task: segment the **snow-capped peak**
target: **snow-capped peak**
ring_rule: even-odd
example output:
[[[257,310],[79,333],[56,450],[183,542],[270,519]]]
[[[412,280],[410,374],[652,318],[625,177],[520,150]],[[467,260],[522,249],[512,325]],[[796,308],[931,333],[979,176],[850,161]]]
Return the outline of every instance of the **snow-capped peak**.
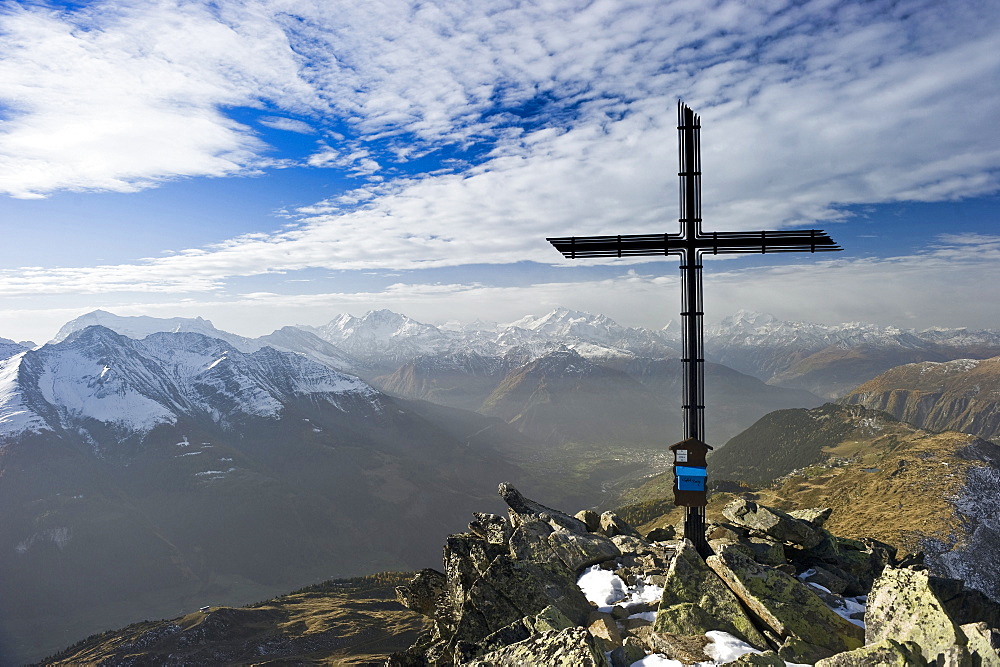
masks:
[[[325,325],[318,327],[302,327],[356,357],[367,359],[382,357],[393,359],[411,358],[425,354],[434,354],[446,351],[455,337],[453,333],[443,331],[432,325],[425,324],[389,310],[368,311],[364,316],[340,315]]]
[[[0,362],[0,436],[11,436],[29,430],[68,428],[86,432],[95,420],[124,434],[144,434],[159,424],[176,424],[181,419],[209,420],[222,426],[251,418],[279,418],[288,402],[304,397],[337,405],[347,394],[375,403],[378,393],[364,382],[300,355],[264,346],[251,353],[241,352],[222,340],[191,332],[157,332],[136,341],[97,324],[74,332],[58,343],[51,343]]]
[[[214,338],[225,340],[244,352],[251,352],[262,346],[251,339],[217,329],[211,322],[200,317],[192,318],[159,318],[148,316],[121,316],[102,310],[96,310],[78,317],[64,325],[50,342],[55,343],[63,341],[73,333],[94,325],[104,327],[129,338],[140,340],[152,334],[164,332],[175,333],[189,332],[202,334]]]

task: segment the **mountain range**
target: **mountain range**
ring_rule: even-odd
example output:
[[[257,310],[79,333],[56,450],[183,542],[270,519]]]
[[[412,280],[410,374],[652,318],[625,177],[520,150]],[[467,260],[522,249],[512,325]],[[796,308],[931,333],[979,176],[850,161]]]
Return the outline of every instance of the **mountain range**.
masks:
[[[527,316],[509,324],[482,323],[430,325],[387,310],[371,311],[360,317],[342,314],[321,326],[285,327],[268,336],[252,339],[217,330],[209,321],[199,318],[122,317],[98,310],[67,323],[51,342],[58,342],[75,331],[97,323],[134,339],[158,332],[193,332],[224,340],[247,353],[265,345],[301,353],[340,370],[371,378],[391,373],[404,364],[422,358],[473,355],[494,360],[514,355],[522,364],[564,346],[591,360],[646,358],[680,358],[680,329],[673,321],[660,329],[621,326],[605,316],[558,308],[542,316]],[[706,358],[771,384],[803,389],[827,398],[836,398],[887,369],[906,363],[966,358],[981,359],[1000,355],[1000,332],[965,328],[912,330],[854,322],[835,325],[782,321],[765,314],[740,311],[705,330]],[[0,340],[0,358],[7,353]]]
[[[245,603],[330,577],[417,566],[436,557],[441,535],[461,527],[484,490],[519,471],[499,450],[523,437],[499,421],[471,413],[443,422],[435,406],[393,399],[360,380],[296,354],[267,347],[243,353],[228,341],[191,332],[153,333],[138,341],[97,325],[70,333],[60,342],[16,354],[0,364],[0,586],[0,663],[21,662],[112,624],[152,615],[167,616],[219,599]]]
[[[441,537],[460,528],[500,480],[512,480],[531,494],[544,487],[552,503],[585,506],[608,502],[607,489],[667,467],[662,446],[681,438],[679,335],[672,324],[658,330],[623,327],[606,317],[561,309],[508,324],[428,325],[389,311],[339,316],[323,327],[287,327],[255,339],[221,331],[205,319],[122,317],[99,310],[67,323],[52,341],[42,347],[0,339],[0,579],[0,662],[31,660],[94,631],[149,615],[170,616],[223,598],[229,604],[247,602],[319,580],[391,569],[415,569],[435,560]],[[1000,349],[1000,334],[959,330],[911,332],[858,324],[830,327],[780,322],[768,316],[740,312],[706,333],[709,436],[720,445],[774,410],[816,407],[826,395],[839,395],[879,374],[892,360],[982,358]]]

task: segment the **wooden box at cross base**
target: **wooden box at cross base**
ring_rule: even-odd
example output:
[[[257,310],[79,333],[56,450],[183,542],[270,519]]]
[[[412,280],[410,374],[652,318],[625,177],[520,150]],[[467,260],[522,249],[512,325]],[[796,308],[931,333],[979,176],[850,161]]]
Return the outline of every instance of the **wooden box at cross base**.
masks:
[[[703,507],[707,505],[707,469],[706,456],[713,447],[695,438],[688,438],[669,447],[674,456],[673,462],[674,468],[674,502],[676,506],[695,507]]]

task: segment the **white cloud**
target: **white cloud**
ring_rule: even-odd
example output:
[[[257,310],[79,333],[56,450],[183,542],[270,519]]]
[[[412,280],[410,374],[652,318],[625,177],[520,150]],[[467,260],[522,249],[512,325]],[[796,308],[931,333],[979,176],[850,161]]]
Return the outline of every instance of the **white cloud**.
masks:
[[[92,10],[71,14],[35,7],[8,6],[0,16],[0,99],[8,109],[0,131],[0,191],[21,197],[39,196],[59,189],[133,191],[176,176],[221,176],[251,169],[261,164],[259,154],[266,148],[250,129],[226,117],[221,106],[259,106],[260,100],[287,92],[307,100],[313,93],[299,78],[294,55],[278,26],[260,20],[249,8],[226,10],[228,21],[195,3],[162,1],[138,3],[97,3]]]
[[[258,122],[263,125],[271,128],[303,134],[311,134],[315,133],[315,129],[306,122],[292,118],[268,116],[260,118]]]
[[[17,309],[0,310],[6,337],[47,340],[65,320],[98,307],[122,314],[140,315],[210,317],[219,328],[247,335],[261,335],[291,323],[322,324],[341,312],[360,314],[373,309],[388,308],[428,322],[459,320],[513,321],[526,314],[541,314],[559,306],[607,315],[627,326],[661,327],[678,316],[680,304],[677,262],[669,260],[668,276],[641,265],[614,278],[550,280],[517,286],[499,286],[483,283],[426,283],[411,279],[378,289],[336,291],[337,278],[311,282],[313,290],[327,284],[329,292],[295,294],[276,291],[259,290],[240,294],[210,292],[179,300],[167,290],[137,295],[95,295],[88,308],[69,308],[48,301],[57,297],[40,297]],[[993,236],[942,238],[940,244],[920,254],[880,259],[840,259],[833,255],[812,256],[798,263],[759,268],[742,268],[737,261],[710,261],[704,275],[706,322],[714,322],[740,309],[768,312],[782,319],[836,324],[855,320],[917,329],[938,326],[1000,329],[1000,314],[982,304],[1000,302],[1000,241]]]
[[[998,61],[994,48],[998,16],[986,5],[950,3],[947,10],[918,3],[748,3],[724,0],[707,12],[700,3],[583,1],[422,4],[396,0],[364,3],[274,0],[215,3],[132,0],[100,3],[76,13],[14,7],[0,16],[5,37],[0,70],[0,97],[10,108],[5,134],[5,191],[24,197],[61,189],[136,189],[176,176],[233,174],[259,166],[264,147],[249,129],[226,118],[225,107],[269,105],[351,125],[361,138],[400,136],[390,153],[418,157],[434,146],[503,137],[512,117],[506,110],[533,101],[533,122],[568,127],[600,127],[628,112],[652,116],[659,130],[671,127],[671,99],[685,95],[712,121],[712,137],[706,136],[706,163],[725,149],[725,165],[746,165],[745,157],[785,159],[780,143],[811,167],[787,186],[790,191],[809,177],[829,184],[827,194],[862,199],[962,196],[995,188],[995,177],[972,178],[980,169],[997,167],[995,116]],[[271,115],[263,124],[306,132],[306,123]],[[882,151],[882,161],[852,162],[853,148]],[[937,135],[938,154],[919,144],[929,131]],[[955,150],[972,137],[982,139],[977,150]],[[637,141],[658,141],[656,133],[636,136]],[[902,177],[919,165],[923,178]],[[763,198],[786,194],[767,187]],[[362,171],[373,174],[376,154]]]
[[[710,10],[694,1],[443,3],[252,0],[224,2],[100,2],[76,13],[9,4],[0,15],[0,191],[24,198],[65,190],[133,191],[175,177],[232,175],[267,168],[269,150],[252,130],[225,115],[230,106],[266,109],[263,126],[326,137],[311,156],[294,156],[299,163],[361,178],[358,189],[298,210],[295,225],[130,263],[91,267],[8,269],[0,271],[0,295],[219,293],[239,277],[308,269],[413,269],[483,263],[562,262],[544,236],[676,230],[676,97],[683,96],[703,115],[705,229],[750,229],[838,222],[849,203],[944,200],[996,192],[1000,170],[998,10],[988,3],[720,1]],[[943,246],[916,260],[821,265],[807,274],[850,285],[847,295],[863,295],[862,279],[878,282],[910,313],[922,312],[917,295],[926,284],[944,294],[963,280],[956,266],[992,274],[993,246],[983,240],[942,239]],[[432,172],[391,179],[390,161],[422,157],[445,145],[470,145],[485,141],[486,157],[435,165]],[[749,288],[778,289],[784,269],[719,274],[717,281],[733,280],[718,308],[756,299]],[[581,286],[534,287],[530,299],[573,306]],[[482,287],[457,290],[454,298],[523,299],[528,292]],[[513,113],[529,102],[534,110],[525,121]],[[890,275],[910,275],[917,285],[905,286]],[[805,308],[810,302],[806,295],[784,301]],[[592,309],[624,303],[609,296]]]

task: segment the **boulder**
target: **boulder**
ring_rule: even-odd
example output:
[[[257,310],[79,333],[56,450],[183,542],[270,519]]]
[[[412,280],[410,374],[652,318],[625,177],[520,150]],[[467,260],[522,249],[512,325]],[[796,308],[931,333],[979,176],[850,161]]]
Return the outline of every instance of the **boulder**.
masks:
[[[731,542],[719,540],[711,540],[708,543],[713,553],[720,554],[725,551],[734,550],[739,551],[748,558],[753,558],[753,551],[747,545],[736,542]]]
[[[802,663],[811,665],[831,655],[829,648],[811,643],[794,636],[791,636],[786,638],[779,648],[777,653],[780,658],[789,662],[796,664]]]
[[[721,630],[733,635],[760,649],[767,648],[767,642],[744,611],[740,601],[719,577],[705,564],[690,541],[685,539],[670,565],[666,578],[660,604],[653,627],[655,632],[682,635],[702,635],[709,630]]]
[[[634,528],[623,519],[612,512],[608,511],[603,513],[600,517],[600,531],[608,537],[613,537],[619,535],[625,535],[641,539],[643,538]]]
[[[796,510],[788,512],[791,517],[805,521],[816,528],[822,528],[826,521],[832,515],[832,508],[809,508],[811,509]]]
[[[952,620],[960,625],[982,621],[992,628],[1000,628],[1000,606],[980,591],[966,587],[961,580],[930,576],[928,580],[930,586]]]
[[[499,556],[491,565],[468,589],[458,610],[453,613],[450,624],[445,624],[438,618],[438,634],[440,638],[434,651],[428,650],[428,657],[443,662],[478,653],[475,646],[480,644],[488,637],[526,617],[534,617],[544,614],[547,607],[552,606],[574,626],[583,624],[592,608],[576,584],[576,576],[559,563],[536,563],[516,560],[508,556]]]
[[[435,621],[429,640],[421,644],[422,659],[434,664],[460,663],[507,644],[518,643],[545,632],[583,624],[592,607],[576,584],[578,565],[617,553],[612,542],[600,536],[573,532],[563,526],[581,527],[562,519],[563,515],[521,496],[513,488],[506,488],[507,498],[512,504],[512,523],[509,529],[504,518],[493,515],[477,515],[470,532],[448,536],[444,551],[444,591],[438,596],[433,615]],[[409,586],[405,591],[418,607],[433,596],[419,593]],[[546,510],[540,514],[521,513],[530,509]],[[501,536],[509,536],[505,544],[494,543]],[[550,536],[557,532],[562,534],[550,541]]]
[[[475,520],[469,524],[469,530],[489,543],[499,545],[506,544],[512,531],[512,527],[506,518],[499,515],[475,512],[474,514]]]
[[[526,665],[543,665],[555,667],[602,667],[606,665],[605,657],[593,636],[583,628],[574,627],[559,631],[548,631],[515,644],[509,645],[466,663],[470,667],[522,667]]]
[[[646,535],[645,539],[650,542],[663,542],[676,540],[677,532],[674,526],[668,526],[651,529]]]
[[[408,584],[400,586],[395,589],[398,602],[408,609],[427,616],[434,616],[439,602],[442,598],[446,590],[446,578],[444,574],[429,568],[420,571]]]
[[[610,613],[598,611],[593,611],[588,618],[587,625],[586,625],[588,632],[596,638],[599,645],[604,653],[610,652],[617,648],[622,646],[623,640],[615,619]]]
[[[649,627],[638,628],[634,634],[641,640],[650,653],[655,653],[663,655],[670,659],[679,661],[685,664],[696,664],[712,660],[705,652],[705,647],[712,641],[704,634],[683,635],[666,632],[658,632]]]
[[[498,493],[511,510],[521,517],[533,516],[538,517],[547,522],[554,528],[558,526],[570,531],[578,533],[584,533],[588,532],[586,524],[579,519],[526,498],[511,484],[504,482],[499,485]]]
[[[1000,666],[1000,630],[991,628],[983,622],[965,624],[960,627],[967,640],[966,646],[973,659],[973,663],[989,667]]]
[[[842,595],[849,586],[850,582],[819,565],[813,565],[807,572],[801,575],[800,580],[807,583],[814,583],[819,585],[838,595]]]
[[[784,547],[781,543],[769,538],[763,537],[759,537],[751,535],[747,539],[745,543],[750,547],[752,559],[761,564],[774,566],[783,565],[787,562]]]
[[[574,516],[585,524],[589,532],[594,533],[599,532],[600,528],[600,515],[594,511],[588,509],[577,512]]]
[[[621,552],[612,540],[597,534],[580,534],[562,530],[555,530],[547,536],[547,541],[553,553],[571,570],[577,572],[588,566],[615,559],[621,556]]]
[[[637,581],[641,581],[645,584],[663,585],[667,571],[674,554],[674,545],[669,545],[662,543],[652,543],[631,536],[619,535],[610,539],[620,551],[622,555],[615,561],[619,566],[618,573],[621,578],[634,585]]]
[[[560,527],[554,530],[550,523],[539,517],[525,516],[511,534],[509,541],[509,553],[514,559],[535,562],[546,562],[555,559],[564,564],[569,570],[577,572],[588,566],[621,557],[621,552],[613,541],[599,534],[571,532]]]
[[[821,527],[818,531],[822,538],[819,544],[812,547],[794,550],[789,555],[802,569],[819,567],[843,580],[846,584],[843,593],[852,596],[866,594],[885,566],[893,562],[895,549],[890,546],[873,539],[858,540],[834,536]]]
[[[550,605],[544,609],[534,617],[523,619],[526,626],[536,634],[540,634],[546,631],[558,631],[566,629],[575,625],[557,608]]]
[[[547,522],[533,516],[523,517],[518,526],[513,529],[508,544],[509,555],[515,559],[534,562],[546,562],[556,558],[548,539],[554,531],[553,527]]]
[[[770,650],[762,653],[748,653],[741,656],[732,661],[725,663],[726,667],[743,666],[782,667],[786,667],[787,663],[775,652]]]
[[[739,497],[727,505],[723,510],[724,516],[737,525],[769,536],[779,541],[799,545],[805,548],[813,547],[819,544],[823,538],[819,530],[808,522],[793,517],[783,511],[757,504]]]
[[[736,551],[732,550],[708,558],[706,562],[754,614],[759,620],[784,641],[791,637],[809,645],[810,658],[815,660],[815,652],[811,647],[816,647],[826,653],[824,657],[856,648],[863,644],[863,631],[857,626],[845,620],[828,608],[809,588],[793,577],[777,569],[762,566]],[[789,661],[799,662],[792,646],[781,656]]]
[[[638,661],[643,659],[647,655],[647,651],[645,647],[639,639],[635,637],[626,637],[623,642],[622,646],[612,651],[610,655],[611,667],[629,667]]]
[[[887,567],[875,583],[869,596],[865,617],[867,644],[874,644],[887,639],[893,639],[900,642],[912,641],[919,645],[924,659],[928,662],[936,662],[953,652],[953,647],[962,647],[968,642],[965,633],[950,617],[931,587],[930,577],[926,572]]]
[[[919,646],[911,642],[901,643],[892,639],[886,639],[848,652],[841,653],[820,660],[815,663],[815,667],[869,667],[876,665],[883,667],[913,667],[927,664],[921,653]]]
[[[479,655],[498,650],[506,646],[526,640],[533,636],[552,631],[556,632],[575,626],[555,607],[549,606],[533,617],[525,617],[506,626],[485,637],[471,652],[475,655]]]
[[[445,592],[441,597],[434,615],[442,635],[450,635],[455,629],[462,612],[464,602],[474,584],[488,568],[493,559],[503,553],[501,546],[489,544],[481,538],[469,533],[461,533],[448,536],[444,549],[443,557],[445,573]]]

